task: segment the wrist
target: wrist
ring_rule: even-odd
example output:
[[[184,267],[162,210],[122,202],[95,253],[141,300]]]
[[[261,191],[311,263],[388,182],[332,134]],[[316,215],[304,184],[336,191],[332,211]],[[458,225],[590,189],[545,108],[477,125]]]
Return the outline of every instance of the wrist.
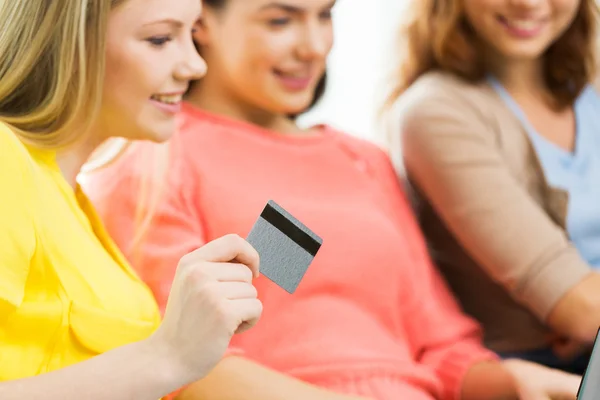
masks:
[[[591,273],[562,297],[554,307],[547,318],[547,324],[555,331],[575,340],[586,343],[593,343],[600,324],[600,275],[595,273]]]
[[[154,370],[154,374],[153,378],[162,383],[165,387],[169,388],[169,392],[173,392],[193,382],[200,378],[195,376],[192,369],[187,366],[171,347],[155,333],[155,334],[145,340],[138,342],[139,350],[149,358],[148,364],[153,366]]]

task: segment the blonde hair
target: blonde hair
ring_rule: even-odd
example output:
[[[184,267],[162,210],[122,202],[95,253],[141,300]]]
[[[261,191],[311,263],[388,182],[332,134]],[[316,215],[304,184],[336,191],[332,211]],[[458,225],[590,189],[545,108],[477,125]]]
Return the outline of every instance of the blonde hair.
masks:
[[[69,145],[80,139],[88,129],[99,109],[102,95],[104,74],[106,33],[110,10],[127,0],[54,0],[50,1],[11,0],[0,2],[0,19],[2,26],[0,33],[0,121],[9,124],[23,141],[40,147],[57,148]]]

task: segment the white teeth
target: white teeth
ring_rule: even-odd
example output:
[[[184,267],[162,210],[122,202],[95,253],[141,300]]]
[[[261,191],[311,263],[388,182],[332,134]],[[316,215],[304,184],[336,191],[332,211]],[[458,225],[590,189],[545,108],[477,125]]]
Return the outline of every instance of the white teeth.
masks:
[[[305,74],[288,74],[284,73],[282,75],[288,78],[295,79],[305,79],[309,76]]]
[[[177,104],[182,101],[182,97],[181,93],[176,95],[155,95],[151,96],[152,99],[158,101],[168,104]]]
[[[532,30],[538,27],[539,25],[538,21],[532,20],[508,20],[506,21],[508,25],[517,29],[526,30]]]
[[[279,71],[277,71],[278,74],[284,77],[294,79],[306,79],[311,75],[305,71],[301,72],[290,73]]]

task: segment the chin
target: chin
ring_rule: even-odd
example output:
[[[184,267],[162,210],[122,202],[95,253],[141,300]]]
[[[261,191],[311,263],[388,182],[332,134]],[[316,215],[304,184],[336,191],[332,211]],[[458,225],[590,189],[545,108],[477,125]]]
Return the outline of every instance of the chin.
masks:
[[[546,48],[541,48],[537,47],[532,47],[528,48],[526,47],[515,49],[514,48],[509,51],[504,52],[505,57],[512,60],[527,61],[532,61],[537,60],[542,57],[544,53]]]
[[[166,142],[172,138],[176,130],[172,129],[168,129],[170,130],[162,131],[154,131],[151,136],[150,136],[146,139],[157,143],[159,143]]]
[[[167,141],[173,136],[176,130],[176,123],[164,123],[157,123],[152,126],[144,126],[141,131],[139,137],[138,135],[139,140],[145,140],[154,142],[159,143]]]
[[[281,102],[281,108],[284,114],[289,115],[298,115],[307,112],[312,103],[313,98],[311,92],[309,96],[305,96],[300,99],[287,99]]]

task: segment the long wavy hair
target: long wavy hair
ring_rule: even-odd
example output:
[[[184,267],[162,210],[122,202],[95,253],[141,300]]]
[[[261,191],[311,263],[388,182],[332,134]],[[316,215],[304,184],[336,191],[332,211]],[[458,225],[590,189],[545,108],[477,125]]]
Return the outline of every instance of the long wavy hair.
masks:
[[[431,71],[446,71],[471,82],[481,81],[488,72],[484,62],[482,45],[468,21],[462,8],[462,0],[412,0],[407,23],[402,28],[400,32],[401,60],[395,72],[393,88],[387,100],[386,106],[392,105],[404,91],[421,76]],[[596,73],[597,27],[599,11],[595,0],[581,0],[580,7],[571,25],[560,38],[553,43],[546,51],[543,58],[543,77],[546,85],[559,108],[571,106],[581,91],[594,77]]]

